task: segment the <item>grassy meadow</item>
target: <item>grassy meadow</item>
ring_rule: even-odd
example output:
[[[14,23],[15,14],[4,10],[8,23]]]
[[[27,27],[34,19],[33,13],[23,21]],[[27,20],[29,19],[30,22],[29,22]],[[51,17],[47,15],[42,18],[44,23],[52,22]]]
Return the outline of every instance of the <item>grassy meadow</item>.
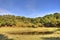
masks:
[[[0,38],[1,40],[3,39],[3,40],[60,40],[60,28],[45,28],[45,27],[40,27],[40,28],[21,28],[21,27],[18,28],[18,27],[16,27],[14,28],[14,27],[2,27],[0,28],[0,35],[1,35]],[[3,36],[6,36],[6,37]],[[8,37],[6,38],[6,37]]]
[[[60,5],[60,0],[44,0],[46,1],[42,0],[0,0],[0,40],[60,40],[60,8],[59,10],[60,6],[59,3]]]
[[[22,16],[8,15],[0,15],[0,40],[60,40],[60,13],[56,13],[52,14],[46,15],[42,17],[30,18],[29,18]]]

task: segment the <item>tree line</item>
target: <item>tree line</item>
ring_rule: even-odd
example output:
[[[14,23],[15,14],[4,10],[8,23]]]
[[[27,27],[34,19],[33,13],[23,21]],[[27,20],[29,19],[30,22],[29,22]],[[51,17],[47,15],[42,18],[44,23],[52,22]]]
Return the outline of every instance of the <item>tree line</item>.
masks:
[[[31,18],[27,18],[23,16],[19,16],[11,15],[0,15],[0,27],[6,27],[4,26],[11,27],[34,27],[32,28],[41,27],[60,27],[60,13],[56,13],[52,14],[46,15],[42,17]]]

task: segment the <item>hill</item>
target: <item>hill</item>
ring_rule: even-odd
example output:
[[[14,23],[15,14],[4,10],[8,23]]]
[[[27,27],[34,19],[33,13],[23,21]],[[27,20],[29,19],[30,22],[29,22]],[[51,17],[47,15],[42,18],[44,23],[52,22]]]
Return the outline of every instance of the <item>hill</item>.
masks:
[[[19,16],[9,15],[0,15],[0,27],[7,27],[5,26],[10,27],[34,27],[32,28],[41,27],[59,27],[60,25],[60,13],[56,13],[52,14],[46,15],[44,17],[40,17],[32,18],[27,18],[23,16]]]

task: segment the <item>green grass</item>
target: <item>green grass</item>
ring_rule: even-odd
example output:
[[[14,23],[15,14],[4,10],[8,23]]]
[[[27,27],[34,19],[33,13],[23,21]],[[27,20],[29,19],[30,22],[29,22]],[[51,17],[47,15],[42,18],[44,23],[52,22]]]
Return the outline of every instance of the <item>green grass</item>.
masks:
[[[19,28],[15,27],[17,28],[7,27],[3,27],[1,28],[0,29],[0,34],[3,34],[4,36],[8,36],[9,39],[20,40],[43,40],[45,39],[43,38],[47,38],[46,40],[50,40],[51,38],[52,37],[52,38],[60,37],[60,30],[57,29],[60,29],[60,28],[43,28],[45,27],[39,28]],[[44,32],[42,33],[49,32],[54,32],[51,34],[41,34],[37,35],[39,34],[35,35],[36,34],[30,35],[32,34],[26,35],[25,34],[23,35],[17,33],[23,33],[25,32]],[[16,33],[17,34],[10,34],[12,33]],[[50,38],[50,39],[48,39],[48,38]],[[53,39],[53,40],[54,40],[55,39]]]

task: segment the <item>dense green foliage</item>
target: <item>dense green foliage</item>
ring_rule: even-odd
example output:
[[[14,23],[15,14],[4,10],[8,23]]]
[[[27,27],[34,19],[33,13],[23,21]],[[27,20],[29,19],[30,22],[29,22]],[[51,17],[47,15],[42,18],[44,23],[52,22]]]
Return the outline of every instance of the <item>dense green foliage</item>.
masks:
[[[43,17],[32,18],[28,18],[19,16],[9,15],[0,15],[0,27],[6,27],[4,26],[11,27],[59,27],[60,25],[60,14],[59,13],[55,13],[53,14],[47,15]]]

